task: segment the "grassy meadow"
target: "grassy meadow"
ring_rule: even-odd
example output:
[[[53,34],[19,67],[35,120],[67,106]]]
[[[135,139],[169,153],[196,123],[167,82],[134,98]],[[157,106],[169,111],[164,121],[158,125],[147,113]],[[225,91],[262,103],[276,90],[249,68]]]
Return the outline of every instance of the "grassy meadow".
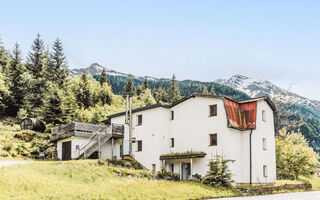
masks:
[[[160,180],[156,180],[145,178],[135,178],[142,174],[146,173],[141,170],[137,170],[122,168],[117,168],[105,165],[99,166],[96,161],[84,160],[82,161],[54,162],[36,162],[23,166],[16,166],[0,168],[0,199],[17,199],[21,200],[38,199],[71,199],[84,200],[93,199],[130,199],[200,199],[229,196],[234,196],[238,194],[235,191],[208,187],[198,183],[192,182],[177,182]],[[134,175],[122,177],[113,172],[120,171]]]

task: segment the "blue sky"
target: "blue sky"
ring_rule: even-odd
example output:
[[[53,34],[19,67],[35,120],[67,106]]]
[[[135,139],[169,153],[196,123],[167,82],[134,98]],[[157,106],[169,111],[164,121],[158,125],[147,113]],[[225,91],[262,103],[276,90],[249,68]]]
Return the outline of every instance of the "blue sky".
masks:
[[[48,46],[58,37],[63,41],[70,68],[81,67],[86,67],[95,62],[118,71],[140,75],[149,75],[157,77],[170,77],[174,72],[178,79],[190,79],[210,81],[220,78],[227,78],[236,73],[254,77],[267,79],[280,86],[307,97],[320,100],[320,1],[297,1],[293,0],[271,1],[231,1],[226,0],[216,1],[115,1],[83,1],[79,0],[49,1],[18,1],[0,0],[1,9],[0,16],[0,36],[6,47],[11,49],[16,41],[20,44],[24,54],[26,55],[36,34],[40,33]]]

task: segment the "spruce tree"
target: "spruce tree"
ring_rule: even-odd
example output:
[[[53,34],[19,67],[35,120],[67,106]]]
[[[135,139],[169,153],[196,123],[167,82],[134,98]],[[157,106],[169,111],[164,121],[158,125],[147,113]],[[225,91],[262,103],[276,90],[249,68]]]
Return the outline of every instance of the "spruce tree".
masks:
[[[168,95],[167,93],[163,88],[159,87],[158,89],[154,89],[152,90],[152,94],[157,103],[167,103],[168,101]]]
[[[168,99],[169,103],[173,103],[181,99],[180,90],[175,76],[174,74],[171,80],[170,85],[170,86],[168,90]]]
[[[81,76],[80,78],[79,87],[76,96],[79,106],[82,107],[87,108],[91,106],[92,105],[92,101],[91,97],[89,81],[87,75],[85,71]]]
[[[47,66],[49,62],[49,58],[48,51],[45,51],[43,42],[38,33],[37,36],[33,43],[32,48],[28,55],[27,60],[26,68],[29,74],[30,73],[32,78],[30,87],[26,95],[25,99],[26,99],[24,104],[28,106],[27,110],[31,116],[36,117],[40,113],[43,102],[47,92],[47,83],[48,81],[44,75],[44,70]]]
[[[7,85],[5,77],[3,72],[2,71],[2,66],[0,66],[0,115],[4,115],[7,108],[8,104],[7,104],[10,93],[9,91],[9,87]]]
[[[101,73],[99,81],[101,87],[104,83],[107,83],[108,82],[107,75],[105,71],[105,69],[103,69],[102,73]]]
[[[144,87],[144,89],[148,89],[149,87],[148,81],[145,77],[143,85]]]
[[[9,70],[10,87],[9,89],[12,95],[13,100],[11,104],[9,106],[9,114],[15,116],[19,110],[22,106],[24,98],[25,95],[27,90],[23,75],[26,71],[25,67],[22,62],[21,52],[19,48],[19,44],[16,43],[14,49],[13,49],[10,61]]]
[[[216,155],[215,159],[212,159],[209,163],[209,170],[203,179],[203,183],[207,185],[209,185],[213,187],[231,187],[232,179],[232,174],[227,165],[230,161],[229,160],[225,160],[222,156]]]
[[[27,64],[26,66],[27,68],[34,77],[36,79],[43,76],[44,67],[43,63],[45,54],[44,44],[42,38],[41,40],[40,34],[37,34],[32,46],[32,51],[29,52],[27,59]]]
[[[64,55],[62,42],[57,38],[54,43],[51,51],[49,56],[50,60],[46,70],[46,77],[51,81],[56,84],[57,84],[61,87],[63,87],[66,79],[68,75],[67,62],[65,55]]]
[[[214,86],[213,84],[210,90],[210,94],[212,95],[216,95]]]
[[[8,52],[3,45],[2,41],[1,40],[0,38],[0,65],[2,69],[1,68],[2,72],[2,73],[7,74],[9,70],[9,54]],[[5,75],[4,79],[7,80],[7,78]]]
[[[209,93],[206,86],[202,84],[201,83],[200,94],[204,94],[205,95],[209,94]]]
[[[128,94],[131,98],[134,94],[135,92],[135,87],[133,83],[133,79],[132,76],[129,76],[127,82],[126,87],[125,85],[125,89],[123,95],[125,98]]]
[[[63,121],[63,117],[64,117],[62,100],[61,95],[56,86],[52,86],[50,93],[47,96],[45,101],[44,108],[42,112],[43,120],[47,123],[54,124],[52,125],[61,124]]]

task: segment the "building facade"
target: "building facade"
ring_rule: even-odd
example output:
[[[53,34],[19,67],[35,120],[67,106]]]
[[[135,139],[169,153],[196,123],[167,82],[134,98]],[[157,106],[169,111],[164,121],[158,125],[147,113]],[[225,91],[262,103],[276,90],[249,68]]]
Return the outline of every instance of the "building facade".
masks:
[[[175,173],[180,173],[180,178],[184,180],[205,175],[209,169],[208,165],[209,161],[218,155],[230,161],[229,168],[232,172],[234,181],[238,184],[245,184],[249,183],[258,184],[266,184],[276,182],[275,138],[276,132],[276,115],[277,111],[274,105],[268,97],[263,97],[240,102],[237,102],[222,96],[202,95],[191,95],[171,105],[159,104],[133,110],[133,125],[132,134],[133,140],[131,156],[147,168],[151,170],[157,171],[164,168]],[[125,124],[125,112],[108,116],[109,124]],[[129,138],[128,127],[125,127],[124,136],[122,141],[123,153],[124,155],[128,154],[129,142]]]

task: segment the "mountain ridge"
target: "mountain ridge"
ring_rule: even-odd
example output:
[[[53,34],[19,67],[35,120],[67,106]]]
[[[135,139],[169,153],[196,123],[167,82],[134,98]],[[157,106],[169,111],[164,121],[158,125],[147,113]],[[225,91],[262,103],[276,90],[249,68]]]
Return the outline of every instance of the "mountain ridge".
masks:
[[[274,84],[267,80],[263,79],[256,79],[243,75],[238,74],[234,74],[228,79],[217,79],[212,82],[228,86],[235,89],[245,93],[253,98],[263,96],[268,96],[272,99],[284,103],[297,104],[302,106],[306,106],[310,108],[319,110],[319,117],[320,115],[320,101],[314,100],[295,93],[282,88]],[[121,72],[105,67],[97,63],[92,63],[89,67],[85,68],[76,68],[70,70],[70,74],[73,76],[79,75],[85,71],[95,77],[99,77],[104,68],[107,75],[110,76],[118,76],[127,77],[131,76],[135,79],[139,79],[141,80],[146,79],[150,81],[170,80],[166,78],[158,78],[150,76],[139,76]],[[202,80],[198,82],[203,82]]]

